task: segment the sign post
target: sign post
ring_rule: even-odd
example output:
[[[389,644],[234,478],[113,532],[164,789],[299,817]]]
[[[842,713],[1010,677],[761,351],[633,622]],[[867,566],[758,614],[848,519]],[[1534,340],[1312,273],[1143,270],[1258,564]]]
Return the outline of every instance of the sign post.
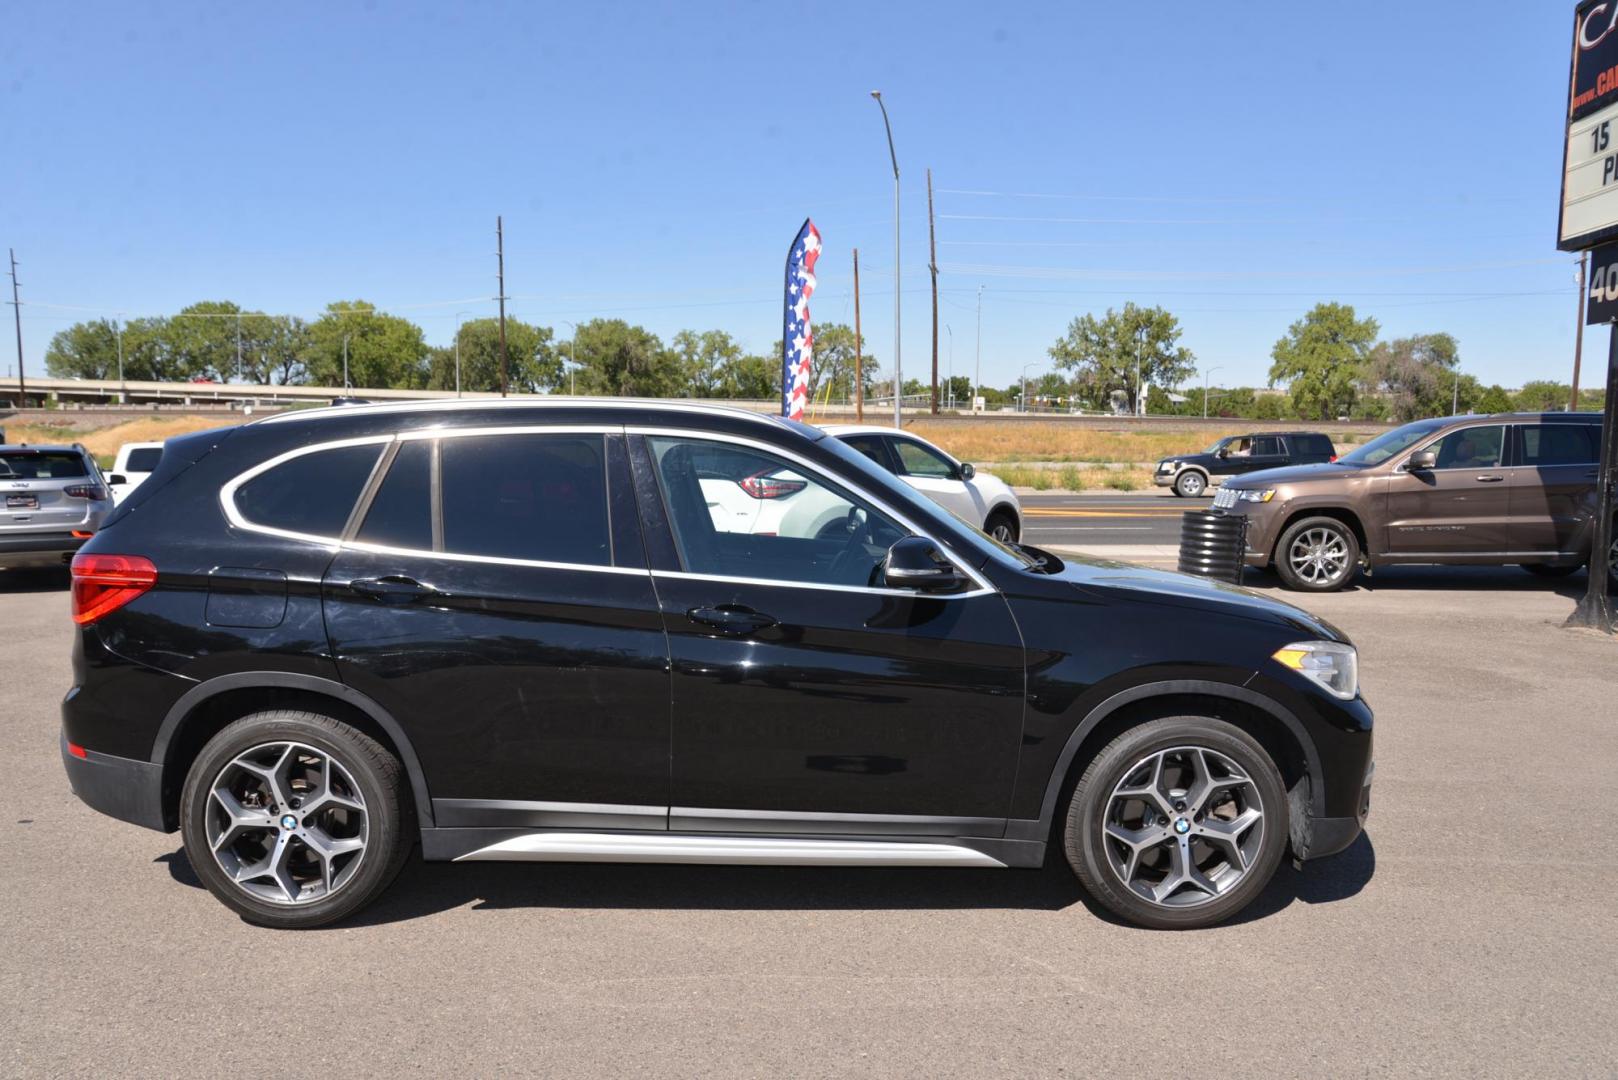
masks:
[[[1580,0],[1575,11],[1567,123],[1565,133],[1561,208],[1559,217],[1558,248],[1565,251],[1592,251],[1585,324],[1606,323],[1610,332],[1600,455],[1592,520],[1588,589],[1567,624],[1614,632],[1612,604],[1608,594],[1614,567],[1614,481],[1618,468],[1618,316],[1618,184],[1618,3],[1611,0]]]

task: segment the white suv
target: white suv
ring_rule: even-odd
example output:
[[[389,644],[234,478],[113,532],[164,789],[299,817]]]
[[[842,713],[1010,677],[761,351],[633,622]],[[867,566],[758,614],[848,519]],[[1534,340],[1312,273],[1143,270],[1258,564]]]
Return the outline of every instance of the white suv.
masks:
[[[950,511],[1002,542],[1016,542],[1021,534],[1021,505],[1009,486],[993,475],[977,472],[971,464],[958,461],[938,447],[912,433],[875,426],[825,425],[822,430],[862,453]]]

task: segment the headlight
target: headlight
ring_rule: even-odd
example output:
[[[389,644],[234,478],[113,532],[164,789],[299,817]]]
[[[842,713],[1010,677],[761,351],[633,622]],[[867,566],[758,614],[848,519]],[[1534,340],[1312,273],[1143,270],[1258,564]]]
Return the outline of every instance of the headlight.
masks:
[[[1341,643],[1321,641],[1309,641],[1287,645],[1273,653],[1273,659],[1312,680],[1340,699],[1351,700],[1358,694],[1357,651],[1353,646]]]
[[[1251,490],[1237,490],[1237,499],[1244,502],[1265,503],[1271,501],[1276,493],[1275,489],[1255,489]]]
[[[1158,472],[1170,472],[1174,471],[1178,468],[1180,463],[1177,461],[1165,461],[1160,463]]]

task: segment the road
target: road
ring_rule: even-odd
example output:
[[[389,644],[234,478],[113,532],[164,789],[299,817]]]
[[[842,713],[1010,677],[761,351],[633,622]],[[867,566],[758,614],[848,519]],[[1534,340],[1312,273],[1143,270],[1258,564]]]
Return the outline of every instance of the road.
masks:
[[[176,838],[94,815],[68,792],[57,756],[58,703],[69,682],[67,605],[60,578],[0,576],[0,651],[7,669],[0,734],[0,1076],[249,1076],[276,1064],[298,1075],[841,1076],[1610,1076],[1618,1059],[1618,876],[1603,799],[1618,759],[1617,644],[1593,634],[1558,629],[1583,579],[1549,585],[1514,570],[1411,571],[1308,603],[1359,641],[1366,694],[1378,710],[1377,775],[1369,832],[1346,853],[1300,873],[1285,866],[1254,909],[1235,925],[1174,935],[1120,927],[1087,906],[1065,866],[1019,871],[410,864],[381,902],[346,926],[294,935],[244,925],[201,890]]]
[[[1211,505],[1211,498],[1181,499],[1164,489],[1150,493],[1085,495],[1019,494],[1025,517],[1024,534],[1028,542],[1041,547],[1064,546],[1072,547],[1178,545],[1181,516],[1188,510],[1205,509]]]

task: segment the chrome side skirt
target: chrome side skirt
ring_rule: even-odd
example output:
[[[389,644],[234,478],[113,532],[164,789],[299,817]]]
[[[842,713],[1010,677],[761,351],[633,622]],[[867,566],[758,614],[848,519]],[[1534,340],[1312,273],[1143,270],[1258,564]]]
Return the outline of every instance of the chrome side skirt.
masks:
[[[750,836],[569,832],[552,831],[527,833],[511,836],[456,857],[454,861],[516,861],[833,866],[906,866],[1003,868],[1008,864],[974,848],[945,843],[875,840],[843,840]]]

